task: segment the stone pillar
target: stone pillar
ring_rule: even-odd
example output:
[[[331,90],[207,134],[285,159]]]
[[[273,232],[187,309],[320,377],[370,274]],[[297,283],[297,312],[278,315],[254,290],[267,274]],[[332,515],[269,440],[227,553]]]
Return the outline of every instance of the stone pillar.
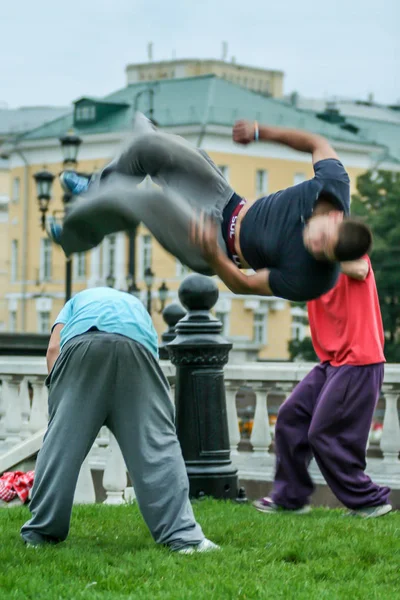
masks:
[[[159,349],[159,353],[160,359],[165,360],[169,359],[168,351],[166,345],[173,340],[176,336],[176,326],[179,321],[186,315],[186,312],[180,304],[176,303],[172,303],[165,307],[162,313],[163,319],[168,326],[168,330],[162,334],[161,339],[161,343]]]
[[[167,347],[171,361],[176,367],[176,422],[177,432],[186,466],[190,484],[190,496],[196,498],[204,496],[212,496],[216,498],[235,499],[238,495],[238,481],[237,470],[231,463],[223,368],[227,362],[231,345],[220,334],[222,325],[209,312],[218,299],[218,288],[213,279],[192,273],[183,281],[179,289],[179,298],[184,307],[188,308],[188,314],[176,326],[176,337]]]

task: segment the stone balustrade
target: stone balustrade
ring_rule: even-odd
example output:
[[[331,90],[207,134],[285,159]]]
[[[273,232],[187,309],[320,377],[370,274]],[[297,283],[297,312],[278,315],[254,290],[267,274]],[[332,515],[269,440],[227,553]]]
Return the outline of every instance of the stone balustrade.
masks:
[[[242,481],[250,480],[271,481],[274,473],[273,431],[271,416],[297,383],[308,373],[312,365],[303,363],[256,363],[227,364],[224,370],[225,378],[227,413],[232,461],[237,468]],[[38,451],[47,421],[46,363],[42,357],[0,357],[0,473],[26,461]],[[400,365],[386,365],[382,400],[378,408],[378,417],[384,426],[379,444],[370,443],[367,471],[378,483],[390,485],[394,489],[400,490],[400,430],[398,397],[400,393]],[[99,433],[91,451],[82,468],[75,497],[75,502],[92,502],[95,498],[91,470],[103,471],[103,485],[106,495],[106,502],[112,504],[124,502],[127,497],[135,497],[132,488],[128,489],[125,465],[116,441],[104,426]],[[175,368],[169,361],[161,361],[162,369],[174,390]],[[311,465],[312,476],[318,484],[324,482],[315,464]]]

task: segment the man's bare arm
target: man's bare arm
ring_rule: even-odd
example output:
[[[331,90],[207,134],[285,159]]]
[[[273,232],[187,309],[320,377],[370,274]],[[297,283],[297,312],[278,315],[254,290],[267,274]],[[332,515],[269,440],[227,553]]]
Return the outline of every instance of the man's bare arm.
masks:
[[[258,140],[277,142],[287,146],[295,150],[312,154],[313,164],[321,160],[329,158],[338,159],[338,156],[326,138],[303,130],[291,129],[261,125],[258,126],[256,123],[247,121],[239,121],[234,125],[233,132],[233,140],[238,143],[245,144],[245,145],[255,141],[256,132],[258,127]]]
[[[46,356],[47,365],[48,373],[50,373],[60,353],[60,333],[64,326],[65,325],[60,323],[55,325],[51,334],[47,351]]]
[[[258,270],[255,274],[249,275],[244,274],[226,255],[219,247],[217,239],[217,232],[218,224],[203,214],[198,218],[194,218],[192,222],[191,233],[191,239],[193,243],[199,246],[206,261],[225,284],[234,294],[250,294],[266,296],[273,295],[269,285],[269,269]]]
[[[244,274],[240,270],[223,252],[219,250],[216,255],[209,259],[208,262],[215,272],[225,284],[233,293],[238,294],[252,295],[269,296],[273,295],[269,285],[269,269],[261,269],[254,274],[248,275]]]
[[[366,279],[369,273],[369,269],[370,269],[368,261],[362,258],[354,261],[347,261],[341,263],[341,268],[342,272],[351,278],[362,281]]]

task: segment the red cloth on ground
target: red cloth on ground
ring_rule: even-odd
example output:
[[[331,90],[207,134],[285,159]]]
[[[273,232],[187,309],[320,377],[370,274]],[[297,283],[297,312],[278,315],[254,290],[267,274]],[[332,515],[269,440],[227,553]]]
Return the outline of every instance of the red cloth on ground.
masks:
[[[34,471],[30,471],[25,473],[20,471],[14,472],[5,472],[0,478],[0,500],[7,502],[9,502],[18,496],[23,504],[28,498],[29,492],[33,485],[34,477]]]

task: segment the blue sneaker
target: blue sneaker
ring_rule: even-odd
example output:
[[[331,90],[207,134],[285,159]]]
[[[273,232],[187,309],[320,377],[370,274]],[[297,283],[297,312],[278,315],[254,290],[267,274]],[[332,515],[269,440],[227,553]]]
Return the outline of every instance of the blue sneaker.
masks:
[[[87,177],[82,175],[78,175],[75,171],[64,171],[59,175],[61,185],[65,192],[70,193],[73,195],[79,195],[85,193],[88,189],[91,183],[91,179]]]
[[[61,240],[62,230],[63,230],[62,225],[57,222],[54,217],[49,217],[48,220],[47,229],[47,233],[50,239],[55,243],[59,245],[61,244]]]

